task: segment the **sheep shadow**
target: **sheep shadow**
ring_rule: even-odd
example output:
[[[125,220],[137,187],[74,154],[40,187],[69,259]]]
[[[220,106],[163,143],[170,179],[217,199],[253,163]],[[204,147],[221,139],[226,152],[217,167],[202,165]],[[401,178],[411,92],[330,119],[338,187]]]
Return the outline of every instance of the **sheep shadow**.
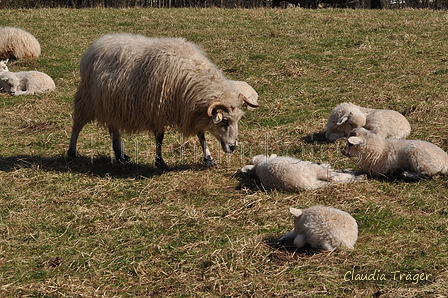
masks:
[[[282,236],[272,235],[268,235],[262,240],[266,245],[274,251],[269,255],[272,261],[279,264],[283,264],[293,260],[296,260],[301,257],[306,256],[313,256],[322,252],[322,250],[315,249],[308,245],[300,248],[291,245],[287,245],[279,244],[278,239]]]
[[[63,155],[45,157],[41,156],[25,155],[19,155],[8,157],[0,157],[0,171],[11,172],[21,168],[38,169],[46,171],[67,172],[73,172],[93,175],[98,177],[129,178],[143,179],[161,175],[166,172],[161,170],[152,165],[129,162],[127,163],[121,163],[114,160],[107,156],[99,156],[92,159],[87,157],[81,156],[74,159],[68,159]],[[169,171],[183,171],[192,169],[198,171],[205,169],[205,166],[197,165],[182,165],[170,167]]]
[[[305,143],[312,144],[323,144],[332,143],[326,139],[325,136],[325,131],[321,131],[316,133],[311,133],[301,138]]]
[[[262,192],[269,191],[263,185],[261,182],[253,172],[244,173],[239,170],[237,172],[233,174],[233,178],[234,178],[239,182],[236,188],[236,190],[242,190],[249,191],[252,193],[254,193],[258,191],[264,191]]]

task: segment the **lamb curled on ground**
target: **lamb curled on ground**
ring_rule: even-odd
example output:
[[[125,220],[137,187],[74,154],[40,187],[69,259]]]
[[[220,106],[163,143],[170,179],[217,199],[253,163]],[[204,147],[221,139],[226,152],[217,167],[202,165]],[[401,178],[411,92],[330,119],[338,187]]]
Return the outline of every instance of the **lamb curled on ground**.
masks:
[[[391,110],[374,109],[361,107],[354,104],[345,102],[338,105],[332,111],[327,122],[326,132],[325,137],[330,141],[335,141],[335,140],[347,137],[353,129],[362,127],[384,138],[405,138],[411,133],[411,126],[405,117],[401,114],[395,111]]]
[[[362,128],[358,128],[351,132],[344,150],[344,155],[350,157],[357,157],[359,161],[358,163],[361,170],[370,176],[376,178],[384,177],[392,179],[417,180],[421,178],[429,178],[437,174],[448,175],[448,156],[446,152],[439,147],[431,143],[420,140],[403,140],[390,138],[385,139]]]

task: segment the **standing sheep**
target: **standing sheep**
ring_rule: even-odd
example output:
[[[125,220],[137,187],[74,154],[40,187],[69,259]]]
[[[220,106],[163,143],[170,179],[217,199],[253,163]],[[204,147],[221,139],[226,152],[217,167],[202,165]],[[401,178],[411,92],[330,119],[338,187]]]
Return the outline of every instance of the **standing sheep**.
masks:
[[[410,134],[411,130],[410,124],[404,116],[396,111],[390,110],[371,109],[358,106],[354,104],[345,102],[340,104],[333,109],[328,119],[325,137],[330,141],[334,141],[338,139],[347,137],[352,130],[356,128],[362,127],[384,138],[392,137],[397,138],[405,138]]]
[[[0,72],[0,85],[4,90],[12,95],[23,95],[41,93],[46,91],[50,91],[55,89],[55,84],[51,77],[44,73],[36,71],[10,72],[8,71]]]
[[[36,58],[40,56],[41,52],[40,44],[34,36],[23,29],[11,27],[0,27],[0,59],[15,59],[32,58]]]
[[[349,213],[334,208],[323,206],[314,206],[304,210],[293,208],[289,208],[294,217],[294,229],[278,240],[279,245],[291,243],[296,247],[303,247],[307,244],[316,249],[331,250],[336,248],[347,249],[353,249],[358,237],[358,228],[356,220]]]
[[[166,126],[173,126],[186,136],[196,134],[202,146],[206,167],[215,167],[215,161],[211,156],[203,132],[208,131],[220,141],[223,151],[230,153],[234,151],[237,143],[238,123],[243,114],[241,108],[244,102],[253,107],[258,106],[238,91],[232,82],[226,78],[196,45],[181,38],[150,38],[139,35],[125,34],[110,34],[97,39],[85,52],[80,63],[80,71],[81,81],[74,98],[73,128],[68,153],[68,157],[75,157],[77,138],[82,128],[88,123],[95,120],[109,129],[114,152],[118,161],[130,160],[122,148],[121,131],[132,133],[141,131],[152,130],[156,140],[156,154],[155,165],[160,169],[168,168],[162,157],[162,143]]]
[[[375,178],[384,177],[394,179],[417,180],[421,178],[428,178],[440,173],[444,175],[448,175],[448,157],[447,153],[437,146],[431,143],[419,140],[411,140],[385,139],[362,128],[359,128],[351,132],[344,150],[344,155],[348,157],[357,157],[359,160],[359,165],[362,171]]]
[[[291,157],[286,156],[282,157],[273,154],[269,157],[262,155],[258,155],[252,158],[251,163],[253,165],[248,165],[242,168],[243,173],[253,171],[266,189],[275,189],[289,191],[311,190],[327,186],[331,184],[342,183],[350,183],[362,178],[352,173],[338,173],[327,164],[319,164],[308,161],[304,161]]]

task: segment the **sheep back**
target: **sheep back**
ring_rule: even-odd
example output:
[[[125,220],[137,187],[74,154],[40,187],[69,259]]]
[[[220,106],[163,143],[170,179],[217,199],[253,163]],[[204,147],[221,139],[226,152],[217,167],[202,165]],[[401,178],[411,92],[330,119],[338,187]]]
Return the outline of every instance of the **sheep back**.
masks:
[[[80,72],[81,80],[74,101],[75,110],[73,116],[76,121],[85,123],[95,120],[100,124],[113,126],[130,133],[152,129],[156,133],[162,132],[165,126],[175,126],[186,136],[205,130],[211,121],[206,112],[211,100],[218,100],[226,105],[230,112],[239,110],[243,103],[231,81],[226,79],[222,72],[211,62],[200,48],[182,38],[149,38],[141,35],[123,34],[110,34],[99,38],[87,49],[80,62]]]
[[[11,27],[0,27],[0,59],[15,59],[32,58],[36,58],[40,56],[41,52],[41,48],[39,43],[35,37],[31,34],[23,29]]]

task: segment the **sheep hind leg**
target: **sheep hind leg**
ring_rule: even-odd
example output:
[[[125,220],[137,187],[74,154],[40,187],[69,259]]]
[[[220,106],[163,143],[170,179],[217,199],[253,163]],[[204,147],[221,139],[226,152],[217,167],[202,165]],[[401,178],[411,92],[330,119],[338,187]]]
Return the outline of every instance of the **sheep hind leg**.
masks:
[[[160,170],[168,170],[169,167],[168,166],[163,159],[162,154],[162,145],[164,137],[164,132],[163,132],[156,134],[155,132],[156,146],[156,152],[155,163],[156,167]]]
[[[69,148],[67,152],[67,157],[71,159],[73,159],[77,157],[76,146],[77,146],[77,142],[79,135],[80,132],[85,125],[85,123],[74,121],[74,123],[72,129],[71,137],[69,145]]]
[[[216,166],[216,162],[215,161],[211,155],[206,141],[204,132],[202,132],[197,134],[198,137],[203,151],[204,159],[204,163],[208,169]]]
[[[120,130],[111,126],[109,126],[109,131],[111,139],[112,145],[113,150],[117,161],[122,163],[130,161],[130,157],[125,154],[124,145],[122,141],[121,134]]]

